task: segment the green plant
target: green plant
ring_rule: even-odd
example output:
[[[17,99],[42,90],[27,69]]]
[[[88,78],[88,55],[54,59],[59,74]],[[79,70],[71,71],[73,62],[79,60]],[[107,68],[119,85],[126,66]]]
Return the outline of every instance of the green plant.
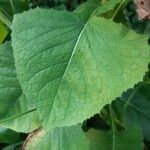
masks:
[[[13,1],[10,2],[6,1],[7,5],[1,5],[0,10],[4,10],[0,16],[3,25],[2,32],[7,31],[0,39],[3,44],[0,45],[0,125],[2,128],[15,130],[14,135],[20,133],[25,133],[28,137],[24,136],[16,141],[12,141],[11,145],[3,149],[16,148],[21,145],[23,140],[25,140],[22,148],[28,150],[59,150],[85,150],[89,149],[94,150],[139,150],[148,149],[150,138],[149,130],[150,114],[149,108],[150,104],[150,78],[148,68],[150,60],[148,40],[148,35],[138,34],[128,27],[123,13],[130,1],[124,0],[110,0],[106,1],[94,0],[88,0],[87,2],[79,1]],[[9,6],[15,10],[11,13],[6,11]],[[0,4],[4,4],[4,1],[0,0]],[[127,12],[125,14],[127,19]],[[127,92],[121,93],[127,90]]]

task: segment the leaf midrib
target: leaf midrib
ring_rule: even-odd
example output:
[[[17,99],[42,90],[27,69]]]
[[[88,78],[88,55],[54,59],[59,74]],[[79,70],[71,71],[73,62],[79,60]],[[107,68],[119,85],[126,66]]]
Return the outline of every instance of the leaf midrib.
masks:
[[[64,79],[64,78],[69,67],[75,52],[79,42],[83,34],[83,33],[85,30],[87,26],[89,21],[90,21],[92,17],[99,7],[98,7],[95,9],[94,10],[91,14],[82,28],[80,33],[78,37],[74,47],[72,53],[68,62],[68,64],[62,76],[62,78],[58,86],[57,91],[53,100],[53,102],[50,112],[50,114],[53,108],[54,103],[58,92],[61,84]]]

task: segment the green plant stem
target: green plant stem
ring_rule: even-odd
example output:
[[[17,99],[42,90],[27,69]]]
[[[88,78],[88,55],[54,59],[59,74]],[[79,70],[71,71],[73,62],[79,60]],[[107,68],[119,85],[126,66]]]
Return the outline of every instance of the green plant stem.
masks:
[[[15,11],[13,3],[13,0],[10,0],[10,2],[13,14],[14,14]]]
[[[122,1],[115,11],[112,17],[112,20],[114,20],[114,19],[120,10],[122,6],[126,0],[122,0]]]
[[[122,8],[123,10],[123,5],[125,7],[127,3],[128,5],[128,2],[132,1],[130,0],[122,0],[121,2],[115,11],[111,19],[112,20],[114,20],[117,15],[120,11]]]
[[[108,1],[106,0],[102,0],[102,4],[106,3]]]
[[[10,28],[12,23],[10,19],[2,12],[0,10],[0,20]]]
[[[108,118],[110,117],[107,115],[110,115],[110,113],[108,114],[106,109],[104,108],[103,107],[103,112],[101,112],[100,116],[108,123],[107,117]],[[116,116],[115,118],[113,114],[113,119],[115,124],[116,123],[120,128],[125,129],[125,127],[120,120],[118,120]]]
[[[119,122],[121,121],[116,118],[114,118],[114,122],[115,122],[118,127],[119,125],[119,128],[124,129],[125,129],[125,125],[124,127],[123,123]]]
[[[113,112],[112,107],[113,106],[109,105],[109,110],[111,119],[112,129],[113,137],[113,141],[112,150],[115,150],[115,140],[114,139],[116,138],[115,131],[115,126]]]
[[[135,94],[139,89],[141,86],[141,84],[137,85],[137,87],[135,89],[130,95],[126,102],[124,107],[123,111],[124,113],[129,104]]]

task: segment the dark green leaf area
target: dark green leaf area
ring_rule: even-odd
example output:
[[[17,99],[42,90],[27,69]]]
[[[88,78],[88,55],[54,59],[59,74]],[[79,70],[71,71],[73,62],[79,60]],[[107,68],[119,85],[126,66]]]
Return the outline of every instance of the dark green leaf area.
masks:
[[[123,93],[122,97],[112,103],[113,110],[115,111],[115,112],[119,117],[121,121],[125,124],[126,128],[128,128],[132,125],[135,124],[141,127],[142,129],[145,140],[146,140],[150,141],[150,133],[149,135],[150,128],[149,124],[150,124],[150,88],[150,84],[145,83],[138,83],[140,84],[136,85],[134,89],[131,89],[124,93]]]
[[[15,132],[15,131],[8,129],[0,127],[0,143],[13,143],[19,141],[20,137],[20,134]]]
[[[139,128],[135,127],[131,127],[130,129],[122,131],[115,131],[111,130],[107,131],[91,129],[89,131],[87,134],[87,136],[90,142],[89,149],[90,150],[133,150],[133,149],[137,150],[141,150],[143,149],[142,134]]]
[[[12,19],[14,14],[20,13],[24,11],[24,10],[28,10],[29,9],[28,0],[0,0],[0,11],[4,13],[11,21]]]
[[[88,119],[85,121],[84,122],[82,126],[83,131],[86,132],[90,129],[93,128],[95,129],[108,130],[110,129],[110,127],[100,115],[101,114],[96,114],[93,116],[89,119]]]

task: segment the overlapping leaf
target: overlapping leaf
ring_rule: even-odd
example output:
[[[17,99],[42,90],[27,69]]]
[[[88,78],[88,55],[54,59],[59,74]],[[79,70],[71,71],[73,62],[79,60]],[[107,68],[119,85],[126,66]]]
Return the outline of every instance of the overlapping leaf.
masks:
[[[22,132],[26,133],[31,132],[40,127],[41,127],[41,124],[38,117],[36,109],[31,108],[29,104],[28,106],[28,101],[26,99],[24,95],[21,95],[12,106],[6,115],[2,118],[0,122],[0,126],[6,127],[14,130],[18,132]]]
[[[138,150],[142,150],[143,148],[143,139],[142,134],[139,128],[130,126],[132,127],[128,130],[117,132],[113,132],[112,130],[108,131],[103,131],[91,129],[87,134],[88,138],[89,138],[90,142],[89,150],[131,150],[135,149]]]
[[[13,51],[10,42],[3,43],[5,44],[0,45],[0,126],[7,127],[14,130],[21,132],[28,132],[32,131],[40,126],[40,123],[35,109],[33,109],[32,105],[28,105],[28,101],[26,99],[24,95],[22,95],[22,91],[17,78],[16,76],[16,72],[14,64]]]
[[[67,125],[72,125],[81,122],[85,119],[100,111],[101,108],[112,100],[119,96],[124,90],[133,86],[138,81],[142,80],[142,77],[147,68],[148,63],[150,59],[147,42],[146,43],[147,37],[138,35],[121,24],[117,24],[110,20],[97,17],[92,13],[97,11],[98,4],[94,3],[92,0],[78,11],[72,13],[64,11],[37,9],[31,10],[20,15],[16,15],[13,22],[12,31],[12,39],[17,70],[18,77],[24,92],[27,99],[31,98],[33,103],[37,106],[39,114],[43,122],[44,127],[48,130],[55,127],[59,127]]]
[[[19,83],[16,77],[16,73],[14,63],[13,53],[12,49],[11,44],[10,42],[6,42],[5,44],[0,45],[0,117],[4,117],[3,116],[10,108],[19,97],[21,95],[22,91],[20,87]]]
[[[123,95],[119,100],[115,101],[114,101],[112,105],[114,109],[118,116],[120,116],[121,119],[127,128],[130,128],[131,125],[135,124],[141,127],[143,131],[143,133],[145,140],[149,141],[150,140],[150,136],[149,132],[150,128],[149,123],[150,125],[150,109],[149,111],[150,105],[150,86],[149,84],[139,83],[133,90],[129,90],[125,93]]]

